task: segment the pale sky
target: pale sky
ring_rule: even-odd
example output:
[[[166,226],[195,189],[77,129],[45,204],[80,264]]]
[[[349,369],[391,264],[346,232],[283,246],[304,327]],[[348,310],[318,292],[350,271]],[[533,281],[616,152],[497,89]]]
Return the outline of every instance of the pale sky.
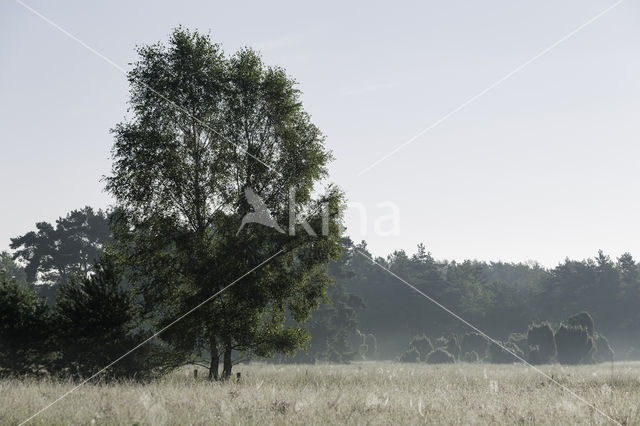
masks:
[[[104,2],[23,0],[27,4],[123,68],[135,59],[134,45],[164,41],[177,24],[207,32],[230,53],[245,45],[261,50],[266,63],[281,66],[301,84],[304,106],[327,137],[327,145],[335,154],[330,180],[343,188],[351,202],[365,207],[367,223],[353,207],[347,216],[348,232],[354,240],[366,239],[373,254],[382,256],[397,248],[413,252],[420,241],[439,259],[536,260],[551,267],[567,257],[580,259],[596,255],[598,248],[615,257],[628,250],[640,259],[639,200],[638,196],[640,144],[640,4],[634,0],[623,2],[365,174],[359,172],[614,4],[612,0],[364,2],[195,2]],[[19,4],[10,0],[0,3],[0,100],[2,204],[0,226],[0,250],[8,248],[10,238],[34,229],[35,221],[51,221],[84,204],[104,208],[111,203],[99,179],[110,171],[111,128],[125,117],[128,88],[124,74]],[[398,208],[398,235],[376,235],[375,221],[391,212],[390,203]]]

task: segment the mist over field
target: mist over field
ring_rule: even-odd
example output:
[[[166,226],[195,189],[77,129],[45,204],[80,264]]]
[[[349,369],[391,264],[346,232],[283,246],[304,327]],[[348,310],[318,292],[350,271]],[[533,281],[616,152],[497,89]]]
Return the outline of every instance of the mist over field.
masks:
[[[96,5],[15,0],[3,5],[2,86],[4,206],[0,234],[0,424],[640,424],[640,272],[637,224],[638,92],[638,6],[626,0],[522,4],[498,0],[487,3],[429,2],[419,4],[271,4],[149,3]]]

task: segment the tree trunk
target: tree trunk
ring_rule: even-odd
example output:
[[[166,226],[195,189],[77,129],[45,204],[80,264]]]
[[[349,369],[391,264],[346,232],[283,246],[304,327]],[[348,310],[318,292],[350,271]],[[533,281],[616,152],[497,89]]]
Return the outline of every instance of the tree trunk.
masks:
[[[227,380],[231,377],[232,365],[232,361],[231,356],[232,354],[231,341],[229,340],[225,343],[223,365],[223,369],[222,376],[223,380]]]
[[[209,380],[218,380],[219,358],[218,349],[216,341],[215,336],[210,336],[210,345],[211,359],[209,373]]]

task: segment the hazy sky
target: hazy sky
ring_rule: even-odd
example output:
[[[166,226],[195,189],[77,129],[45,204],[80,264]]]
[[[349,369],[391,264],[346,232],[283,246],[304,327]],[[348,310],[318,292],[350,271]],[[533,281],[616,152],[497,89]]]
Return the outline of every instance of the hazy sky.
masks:
[[[367,223],[362,223],[358,208],[352,208],[347,217],[348,232],[356,241],[365,238],[376,256],[401,247],[412,253],[420,241],[438,258],[522,261],[533,259],[551,267],[567,256],[580,259],[595,255],[599,247],[615,257],[627,250],[640,257],[639,202],[640,118],[640,6],[636,0],[626,1],[360,177],[360,171],[601,12],[616,1],[541,1],[315,2],[150,2],[111,1],[95,4],[83,1],[23,1],[125,69],[135,58],[134,45],[163,41],[178,24],[208,32],[230,53],[245,45],[260,49],[267,63],[280,65],[299,81],[305,107],[325,134],[336,159],[331,166],[331,180],[346,190],[349,200],[366,208]],[[9,238],[33,229],[35,221],[52,221],[72,209],[85,206],[106,207],[111,201],[102,190],[101,176],[110,173],[111,128],[125,117],[128,91],[125,75],[14,1],[0,3],[0,99],[2,204],[0,226],[0,249],[8,248]],[[375,235],[375,219],[391,213],[391,208],[381,202],[393,203],[399,210],[398,235]]]

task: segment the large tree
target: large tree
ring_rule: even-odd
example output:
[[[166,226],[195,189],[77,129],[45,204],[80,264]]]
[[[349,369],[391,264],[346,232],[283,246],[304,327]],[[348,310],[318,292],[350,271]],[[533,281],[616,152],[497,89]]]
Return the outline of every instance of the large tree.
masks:
[[[323,143],[324,137],[303,109],[295,82],[280,68],[265,66],[257,53],[246,48],[227,58],[208,36],[177,28],[167,43],[139,47],[140,58],[128,76],[131,87],[131,119],[114,128],[113,171],[106,186],[118,203],[114,232],[131,280],[139,290],[150,317],[161,328],[217,292],[255,266],[277,254],[272,260],[167,330],[162,335],[178,352],[210,357],[210,376],[217,379],[220,354],[224,360],[223,377],[231,375],[232,354],[269,356],[275,351],[291,352],[308,342],[308,333],[299,326],[285,327],[287,316],[300,325],[325,293],[328,280],[326,263],[340,255],[339,222],[342,194],[333,186],[323,196],[313,199],[316,182],[327,176],[326,163],[332,158]],[[250,212],[253,195],[259,196],[276,224],[289,223],[288,233],[251,223],[241,228],[242,218]],[[299,223],[291,217],[304,214],[308,221]]]

